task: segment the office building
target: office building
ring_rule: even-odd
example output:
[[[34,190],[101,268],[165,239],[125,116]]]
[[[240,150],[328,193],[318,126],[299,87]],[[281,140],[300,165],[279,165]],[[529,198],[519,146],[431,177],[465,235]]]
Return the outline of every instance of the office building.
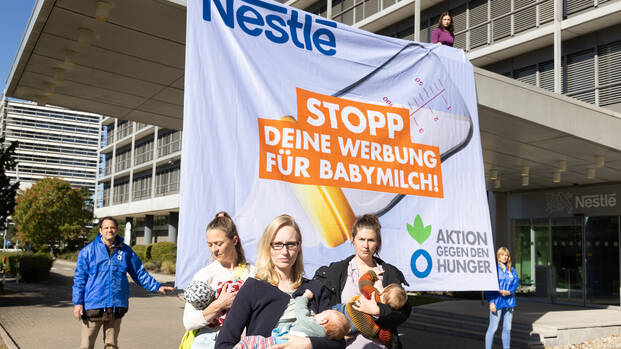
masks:
[[[0,131],[6,142],[18,141],[16,152],[17,165],[14,171],[7,171],[7,175],[14,180],[20,181],[20,189],[24,190],[30,187],[38,180],[45,177],[57,177],[70,183],[74,187],[84,187],[94,194],[97,171],[97,154],[99,142],[100,115],[57,107],[47,106],[38,106],[34,103],[28,103],[4,100],[0,104]]]
[[[118,217],[121,221],[132,222],[137,244],[148,244],[152,242],[165,241],[176,242],[176,234],[179,205],[179,179],[181,148],[181,132],[137,122],[120,120],[113,118],[105,118],[102,123],[103,142],[99,151],[98,198],[95,208],[95,217],[111,216]]]

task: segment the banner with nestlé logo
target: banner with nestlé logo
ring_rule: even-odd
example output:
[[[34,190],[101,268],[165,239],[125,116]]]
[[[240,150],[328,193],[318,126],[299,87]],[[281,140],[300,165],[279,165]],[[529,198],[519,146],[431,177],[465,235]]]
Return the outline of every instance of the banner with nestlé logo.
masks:
[[[379,257],[401,269],[413,290],[478,290],[497,289],[494,245],[486,196],[473,68],[461,50],[376,35],[270,0],[188,0],[182,177],[177,272],[177,286],[184,287],[198,269],[206,265],[210,254],[206,246],[205,227],[217,211],[228,211],[234,218],[249,262],[255,262],[259,238],[268,223],[283,212],[292,215],[301,227],[306,276],[311,278],[316,268],[352,255],[351,230],[356,218],[368,213],[378,216],[382,225]]]

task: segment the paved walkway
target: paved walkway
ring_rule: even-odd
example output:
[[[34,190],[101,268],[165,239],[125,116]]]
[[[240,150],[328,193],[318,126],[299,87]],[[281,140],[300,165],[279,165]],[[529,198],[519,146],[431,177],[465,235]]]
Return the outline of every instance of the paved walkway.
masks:
[[[54,265],[48,281],[40,284],[22,283],[16,286],[14,282],[5,283],[5,293],[0,295],[0,323],[20,349],[69,348],[79,348],[80,336],[80,324],[72,315],[73,306],[71,300],[74,267],[75,263],[56,261]],[[175,296],[164,296],[148,292],[130,282],[130,310],[123,320],[119,340],[120,348],[177,348],[184,331],[182,323],[183,303]],[[173,277],[166,275],[154,275],[158,280],[172,286]],[[100,334],[96,348],[103,348],[103,342]]]
[[[17,286],[13,281],[6,284],[4,293],[0,295],[0,324],[10,336],[19,349],[75,348],[79,346],[80,324],[72,315],[71,291],[74,263],[62,261],[55,261],[48,282],[37,284],[21,283]],[[123,320],[119,341],[120,348],[147,348],[151,349],[166,348],[176,349],[184,332],[182,322],[183,304],[175,295],[165,296],[149,293],[131,282],[130,291],[130,310]],[[520,300],[514,319],[516,323],[530,324],[535,328],[569,328],[579,326],[591,326],[596,322],[600,324],[611,323],[621,323],[621,309],[593,309]],[[456,336],[452,333],[443,334],[403,326],[401,337],[405,348],[444,348],[483,349],[483,330],[479,337],[467,338]],[[457,316],[471,316],[487,319],[487,306],[478,301],[447,301],[426,305],[420,308],[443,314],[449,312]],[[153,274],[160,281],[172,286],[174,276]],[[96,348],[103,348],[100,334]]]
[[[41,284],[33,284],[21,283],[17,286],[13,281],[6,284],[4,294],[0,294],[0,324],[8,333],[19,349],[75,348],[79,346],[80,325],[72,316],[71,289],[75,263],[55,261],[48,281]],[[123,320],[119,341],[120,348],[176,349],[184,332],[182,324],[183,304],[176,296],[163,296],[149,293],[131,282],[130,291],[130,310]],[[413,329],[406,329],[402,336],[402,341],[406,348],[449,348],[478,349],[482,348],[482,341],[464,338],[432,334]],[[168,282],[172,285],[174,276],[152,274],[160,281]],[[96,348],[103,348],[102,339],[100,334]]]

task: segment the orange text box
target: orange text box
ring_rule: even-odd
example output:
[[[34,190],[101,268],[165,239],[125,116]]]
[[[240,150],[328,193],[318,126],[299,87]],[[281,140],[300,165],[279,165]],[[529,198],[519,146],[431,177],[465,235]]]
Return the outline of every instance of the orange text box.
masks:
[[[411,143],[409,133],[408,113],[406,109],[387,107],[316,94],[298,88],[298,111],[301,116],[300,122],[289,116],[276,120],[258,118],[260,142],[260,178],[280,180],[293,183],[340,187],[432,197],[443,197],[440,154],[438,147]],[[376,119],[363,128],[360,123],[346,122],[338,113],[348,107],[357,108],[360,113],[377,112],[369,114]],[[382,124],[378,113],[384,113],[386,122]],[[395,115],[403,116],[401,123]],[[324,114],[323,120],[318,110]]]

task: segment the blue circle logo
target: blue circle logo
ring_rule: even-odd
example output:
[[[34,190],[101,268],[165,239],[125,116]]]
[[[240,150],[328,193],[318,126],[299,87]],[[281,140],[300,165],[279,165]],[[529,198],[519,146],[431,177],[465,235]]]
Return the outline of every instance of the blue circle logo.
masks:
[[[430,273],[432,269],[432,260],[430,254],[426,250],[422,249],[418,249],[412,254],[411,259],[411,269],[414,275],[419,278],[423,278],[427,277]],[[427,265],[426,270],[420,271],[417,269],[416,262],[421,256],[426,259]]]

